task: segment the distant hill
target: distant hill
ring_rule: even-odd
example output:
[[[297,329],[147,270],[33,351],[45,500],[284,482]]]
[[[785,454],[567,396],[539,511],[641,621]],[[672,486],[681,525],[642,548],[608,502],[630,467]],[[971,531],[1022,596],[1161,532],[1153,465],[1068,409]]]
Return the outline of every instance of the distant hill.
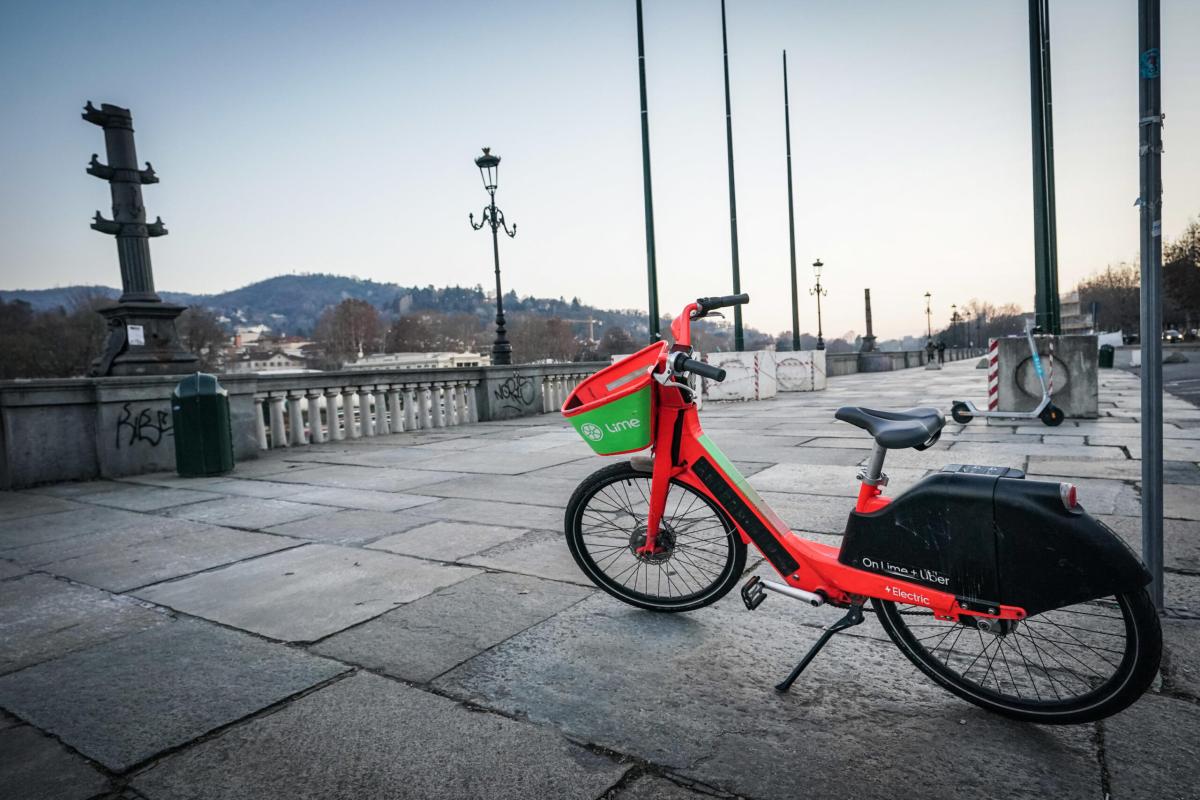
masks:
[[[407,287],[395,284],[327,274],[280,275],[233,290],[213,295],[158,291],[165,301],[208,308],[236,325],[265,324],[276,332],[301,335],[310,335],[323,309],[350,298],[368,301],[389,318],[420,311],[476,314],[489,320],[495,307],[480,287]],[[511,315],[525,313],[579,320],[596,319],[603,324],[597,327],[597,336],[608,326],[618,325],[633,331],[646,326],[646,314],[634,311],[606,310],[584,305],[578,299],[572,300],[529,297],[521,298],[511,292],[505,296],[505,311]],[[25,301],[38,310],[75,306],[87,298],[97,296],[115,299],[121,294],[117,288],[95,285],[78,285],[42,290],[0,290],[0,299]]]

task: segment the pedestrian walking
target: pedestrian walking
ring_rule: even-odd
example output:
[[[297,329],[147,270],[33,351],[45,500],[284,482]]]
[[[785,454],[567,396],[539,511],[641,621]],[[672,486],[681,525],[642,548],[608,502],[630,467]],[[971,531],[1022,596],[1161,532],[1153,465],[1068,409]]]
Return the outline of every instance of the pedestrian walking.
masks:
[[[937,344],[937,351],[939,365],[945,363],[945,344],[943,340],[939,340]]]

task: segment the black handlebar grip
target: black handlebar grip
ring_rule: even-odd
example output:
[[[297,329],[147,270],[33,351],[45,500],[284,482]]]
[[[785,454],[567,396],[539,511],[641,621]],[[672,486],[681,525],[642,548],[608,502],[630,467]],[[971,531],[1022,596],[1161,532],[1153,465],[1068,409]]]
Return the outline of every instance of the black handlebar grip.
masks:
[[[724,381],[727,372],[724,369],[710,365],[706,363],[685,357],[677,361],[676,369],[694,373],[718,382]]]
[[[718,297],[698,298],[696,302],[700,308],[702,313],[721,308],[750,303],[750,296],[746,293]]]

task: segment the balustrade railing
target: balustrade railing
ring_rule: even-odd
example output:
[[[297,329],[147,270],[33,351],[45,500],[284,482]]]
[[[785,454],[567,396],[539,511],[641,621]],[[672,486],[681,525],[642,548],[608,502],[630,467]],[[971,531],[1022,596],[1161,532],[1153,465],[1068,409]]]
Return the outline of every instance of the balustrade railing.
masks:
[[[254,397],[256,435],[259,448],[265,450],[455,427],[520,414],[557,412],[578,383],[604,365],[597,364],[521,366],[510,371],[449,369],[416,371],[311,373],[281,375],[258,373]],[[497,374],[505,380],[517,379],[518,390],[497,390],[491,405],[490,383],[498,380]]]

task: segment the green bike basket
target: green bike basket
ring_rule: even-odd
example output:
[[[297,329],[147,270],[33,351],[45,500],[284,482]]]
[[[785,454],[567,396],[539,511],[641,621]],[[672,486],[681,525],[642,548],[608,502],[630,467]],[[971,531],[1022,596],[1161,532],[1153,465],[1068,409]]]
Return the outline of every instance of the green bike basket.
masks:
[[[649,447],[653,440],[654,419],[652,373],[668,344],[660,341],[599,371],[579,384],[564,403],[562,413],[598,455],[614,455],[639,451]]]

